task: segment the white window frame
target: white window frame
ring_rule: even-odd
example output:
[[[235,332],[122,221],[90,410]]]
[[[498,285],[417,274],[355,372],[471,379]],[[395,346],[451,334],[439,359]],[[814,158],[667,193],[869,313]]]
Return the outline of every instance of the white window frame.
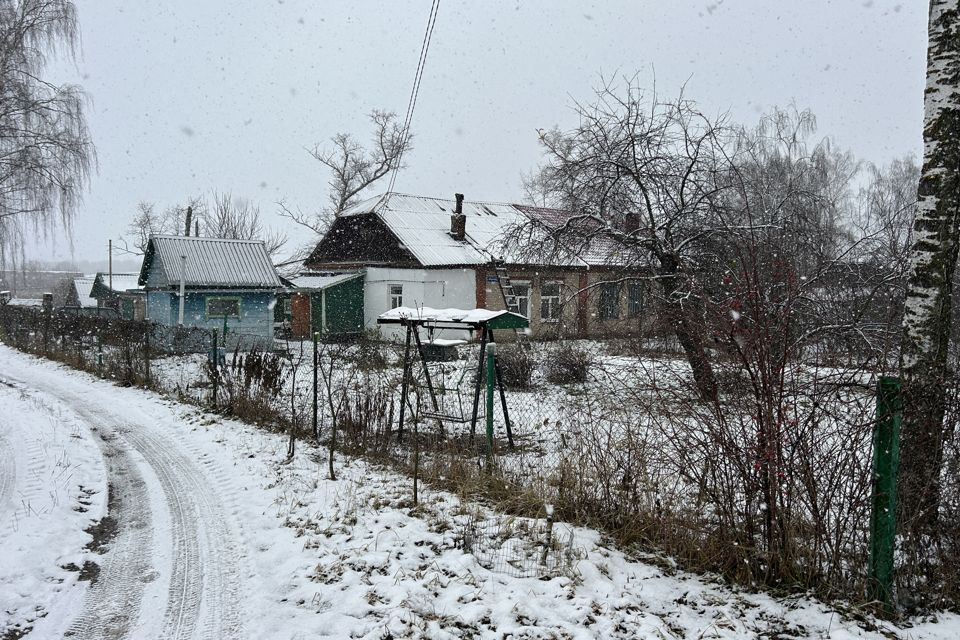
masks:
[[[565,281],[561,279],[546,279],[541,281],[540,290],[540,318],[542,322],[549,323],[555,323],[560,321],[562,313],[562,300]],[[557,291],[556,295],[544,295],[544,288],[550,285],[557,285]],[[544,315],[545,304],[550,313]]]
[[[532,283],[528,280],[516,280],[511,282],[512,287],[514,292],[514,296],[517,301],[517,305],[510,306],[509,311],[522,315],[530,320],[530,303]],[[522,287],[526,289],[526,295],[517,295],[517,287]],[[524,306],[526,309],[525,313],[523,310]],[[520,304],[521,300],[525,304]]]
[[[389,309],[394,309],[403,306],[403,283],[388,283],[387,288]],[[394,288],[399,288],[399,293],[395,293]]]

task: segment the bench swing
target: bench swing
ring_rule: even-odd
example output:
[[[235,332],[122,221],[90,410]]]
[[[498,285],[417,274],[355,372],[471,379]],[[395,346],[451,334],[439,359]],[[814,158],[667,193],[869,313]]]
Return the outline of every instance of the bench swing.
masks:
[[[484,361],[487,344],[495,343],[494,329],[522,330],[528,327],[528,320],[521,315],[507,311],[417,308],[398,307],[380,315],[377,321],[378,325],[399,325],[405,328],[405,340],[400,410],[399,414],[398,439],[402,440],[405,412],[411,390],[413,365],[418,359],[424,375],[424,386],[429,396],[431,408],[421,414],[423,418],[435,420],[441,432],[445,430],[444,423],[459,424],[470,423],[470,441],[474,440],[478,420],[487,417],[481,411],[481,392],[484,381]],[[435,383],[429,367],[428,347],[452,347],[468,343],[464,340],[443,340],[435,337],[435,332],[444,329],[467,331],[473,336],[477,336],[480,344],[479,356],[475,363],[472,399],[465,397],[464,384],[471,363],[457,364],[460,371],[453,386],[447,389],[445,376],[441,377],[439,388]],[[509,447],[514,448],[513,433],[499,364],[494,356],[495,385],[498,389]],[[425,343],[420,334],[425,328],[428,339]],[[411,353],[414,346],[417,353]]]

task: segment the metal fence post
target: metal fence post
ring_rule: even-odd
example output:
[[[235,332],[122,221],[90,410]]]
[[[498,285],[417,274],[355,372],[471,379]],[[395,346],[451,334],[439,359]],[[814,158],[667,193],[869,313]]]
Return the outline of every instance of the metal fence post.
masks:
[[[494,396],[495,366],[495,358],[496,344],[491,342],[486,345],[486,425],[487,447],[488,469],[493,453],[493,430]]]
[[[219,377],[219,352],[218,333],[217,329],[212,329],[212,350],[211,355],[213,360],[212,367],[213,376],[212,385],[212,402],[215,410],[217,406],[218,385]]]
[[[896,529],[896,488],[899,460],[899,436],[903,406],[901,381],[895,377],[882,376],[877,383],[877,416],[873,441],[873,489],[868,586],[871,599],[882,603],[887,614],[893,611],[894,552]]]
[[[150,339],[151,327],[148,323],[144,335],[144,349],[145,371],[145,379],[147,387],[151,387],[151,372],[150,349]]]
[[[318,417],[318,364],[319,360],[318,351],[318,333],[314,332],[312,336],[313,356],[312,394],[312,426],[315,439],[319,440]]]

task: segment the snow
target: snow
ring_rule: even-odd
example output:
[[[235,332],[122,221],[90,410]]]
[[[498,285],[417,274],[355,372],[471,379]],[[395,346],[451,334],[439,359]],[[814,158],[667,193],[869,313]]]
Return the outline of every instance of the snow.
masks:
[[[522,319],[522,316],[501,310],[475,309],[466,310],[453,308],[441,309],[436,309],[429,307],[397,307],[381,314],[378,320],[385,321],[398,321],[402,319],[416,319],[424,321],[475,324],[506,315],[516,315]]]
[[[0,377],[16,387],[0,387],[0,425],[4,522],[17,511],[22,534],[3,531],[0,541],[0,612],[0,633],[39,614],[30,637],[57,638],[94,612],[115,610],[79,637],[156,637],[160,635],[263,638],[459,638],[749,638],[773,636],[835,638],[953,638],[960,635],[960,617],[947,614],[905,629],[880,621],[872,632],[815,600],[746,593],[675,569],[667,559],[627,557],[594,531],[555,522],[551,539],[560,550],[548,572],[539,565],[549,504],[539,519],[510,517],[444,492],[421,487],[419,507],[412,505],[410,479],[361,460],[336,456],[337,481],[326,480],[326,452],[302,443],[292,462],[284,463],[285,438],[135,389],[124,388],[0,346]],[[119,510],[118,532],[102,555],[84,548],[92,537],[82,531],[105,512],[105,485],[133,475],[129,491],[143,491],[144,500]],[[119,577],[119,583],[90,585],[59,566],[94,561]],[[133,563],[111,563],[135,550],[122,545],[140,535],[143,548]],[[74,511],[78,486],[93,488],[86,512]],[[6,496],[31,495],[32,512]],[[102,629],[116,623],[122,632],[111,636]],[[109,589],[122,606],[101,598]],[[116,474],[118,460],[129,466]]]

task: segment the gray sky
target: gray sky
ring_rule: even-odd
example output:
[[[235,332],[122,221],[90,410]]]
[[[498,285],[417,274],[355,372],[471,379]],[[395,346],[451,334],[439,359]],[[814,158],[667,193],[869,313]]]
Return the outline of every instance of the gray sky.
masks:
[[[809,0],[805,2],[664,0],[501,2],[442,0],[413,123],[415,146],[395,187],[400,192],[449,197],[457,190],[471,199],[519,201],[522,175],[539,163],[536,129],[574,124],[570,101],[588,98],[600,75],[640,73],[643,82],[669,97],[686,81],[688,94],[710,113],[729,111],[735,120],[750,123],[771,106],[795,103],[817,113],[820,133],[864,159],[880,163],[908,153],[920,155],[927,3],[902,0]],[[126,0],[77,0],[83,40],[82,55],[76,64],[59,63],[50,70],[56,80],[80,83],[90,95],[89,121],[100,164],[77,220],[72,244],[75,258],[105,258],[107,239],[120,237],[139,200],[153,201],[164,207],[213,188],[259,203],[266,222],[290,232],[293,244],[303,244],[308,236],[276,217],[278,199],[308,210],[325,204],[327,174],[304,149],[343,130],[367,138],[365,114],[374,108],[405,112],[430,2],[318,2],[306,0],[130,2]],[[39,241],[31,257],[46,259],[71,257],[70,243],[62,238]]]

